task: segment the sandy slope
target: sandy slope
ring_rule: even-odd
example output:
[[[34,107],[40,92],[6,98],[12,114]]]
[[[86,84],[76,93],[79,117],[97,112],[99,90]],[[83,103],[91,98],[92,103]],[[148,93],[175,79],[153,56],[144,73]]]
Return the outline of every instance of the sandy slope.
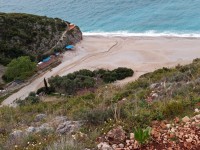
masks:
[[[91,36],[87,36],[89,37],[84,37],[84,39],[81,43],[77,44],[75,52],[66,52],[63,59],[63,63],[58,66],[50,71],[44,74],[39,77],[34,81],[28,85],[6,99],[2,104],[5,105],[10,105],[15,99],[19,98],[23,99],[27,96],[29,92],[37,90],[39,87],[43,86],[43,79],[46,78],[57,75],[61,75],[62,76],[74,71],[86,68],[87,69],[92,69],[103,68],[112,69],[118,67],[128,67],[132,68],[135,72],[134,76],[126,79],[122,81],[118,82],[118,84],[126,83],[133,80],[137,78],[141,75],[145,73],[150,72],[156,69],[164,67],[172,67],[178,64],[184,64],[189,63],[195,58],[200,57],[200,38],[186,38],[164,37],[109,37]]]

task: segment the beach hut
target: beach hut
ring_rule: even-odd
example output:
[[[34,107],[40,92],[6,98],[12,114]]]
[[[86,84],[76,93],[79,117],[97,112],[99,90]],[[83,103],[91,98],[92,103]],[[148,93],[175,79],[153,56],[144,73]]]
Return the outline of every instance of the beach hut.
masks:
[[[64,48],[67,50],[71,50],[75,47],[72,45],[68,45]]]
[[[47,62],[52,58],[48,57],[44,59],[43,58],[42,62]]]

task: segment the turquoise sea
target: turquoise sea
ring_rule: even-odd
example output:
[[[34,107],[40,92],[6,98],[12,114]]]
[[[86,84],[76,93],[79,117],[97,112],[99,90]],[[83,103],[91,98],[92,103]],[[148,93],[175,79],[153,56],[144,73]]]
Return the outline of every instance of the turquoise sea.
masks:
[[[108,35],[122,35],[126,36],[133,35],[158,36],[162,35],[183,36],[189,37],[191,36],[196,37],[200,37],[200,0],[0,0],[0,12],[20,12],[41,15],[51,17],[57,17],[74,23],[78,25],[85,34],[90,35],[95,34]]]

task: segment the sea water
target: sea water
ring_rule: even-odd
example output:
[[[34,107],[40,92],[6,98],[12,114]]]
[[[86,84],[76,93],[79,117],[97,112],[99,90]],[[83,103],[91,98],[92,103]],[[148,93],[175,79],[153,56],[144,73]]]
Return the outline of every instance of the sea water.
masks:
[[[69,21],[78,25],[84,33],[86,35],[103,35],[138,36],[172,36],[195,37],[200,37],[200,0],[0,0],[0,12],[14,12],[27,13],[51,17],[57,17]]]

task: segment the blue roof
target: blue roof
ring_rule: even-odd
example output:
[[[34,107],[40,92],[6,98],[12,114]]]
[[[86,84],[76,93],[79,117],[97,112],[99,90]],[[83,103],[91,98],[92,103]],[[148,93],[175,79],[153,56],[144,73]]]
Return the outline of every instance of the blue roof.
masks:
[[[68,45],[64,48],[71,49],[75,47],[72,45]]]
[[[44,59],[43,58],[42,62],[48,62],[50,59],[50,57],[48,57]]]

